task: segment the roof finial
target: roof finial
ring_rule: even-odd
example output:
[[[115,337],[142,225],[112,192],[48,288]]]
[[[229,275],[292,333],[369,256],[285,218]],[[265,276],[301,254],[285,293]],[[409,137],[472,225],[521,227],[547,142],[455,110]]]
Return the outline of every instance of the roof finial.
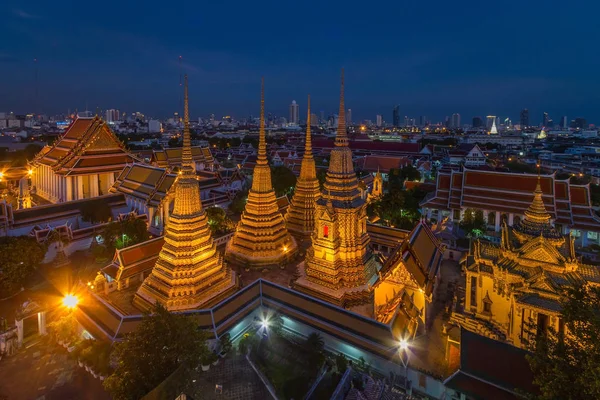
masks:
[[[338,117],[338,122],[337,133],[335,141],[335,146],[348,146],[348,140],[346,131],[345,112],[344,87],[344,70],[342,67],[341,78],[340,105]]]
[[[265,131],[264,108],[264,76],[261,80],[261,102],[260,119],[259,138],[259,142],[257,164],[266,164],[267,162],[266,140]]]
[[[192,164],[191,139],[189,125],[189,111],[188,88],[188,79],[187,74],[184,77],[184,130],[183,139],[182,160],[182,164],[183,170],[190,169],[192,168]]]
[[[308,95],[307,116],[306,140],[305,147],[305,153],[309,155],[312,151],[311,130],[311,120],[310,99],[310,95]]]

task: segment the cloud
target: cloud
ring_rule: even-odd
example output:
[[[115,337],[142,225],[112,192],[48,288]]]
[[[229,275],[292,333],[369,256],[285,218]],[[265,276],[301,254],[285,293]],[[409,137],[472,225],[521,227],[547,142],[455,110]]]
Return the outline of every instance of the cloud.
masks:
[[[38,15],[31,14],[23,10],[19,9],[13,9],[13,13],[17,16],[24,19],[41,19],[42,17]]]

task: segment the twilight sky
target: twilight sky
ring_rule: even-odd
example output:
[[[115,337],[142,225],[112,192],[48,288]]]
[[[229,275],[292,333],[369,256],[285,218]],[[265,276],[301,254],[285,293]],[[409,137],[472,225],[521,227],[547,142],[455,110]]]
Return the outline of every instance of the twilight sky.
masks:
[[[353,120],[372,119],[380,112],[390,123],[393,105],[399,104],[401,114],[416,118],[421,114],[436,122],[457,111],[468,124],[473,115],[497,115],[518,121],[520,108],[529,107],[531,123],[539,123],[544,110],[556,121],[564,114],[570,119],[583,115],[590,122],[600,122],[600,31],[597,27],[598,2],[583,0],[556,3],[536,0],[474,1],[356,1],[310,0],[246,1],[235,0],[172,2],[149,0],[140,2],[116,1],[91,2],[3,0],[0,9],[0,111],[31,112],[34,106],[34,58],[38,58],[39,84],[39,112],[52,114],[77,109],[116,108],[129,112],[136,111],[162,118],[179,109],[179,56],[183,56],[183,71],[189,74],[191,117],[209,114],[243,116],[259,113],[260,76],[265,75],[267,112],[288,117],[288,104],[295,99],[299,104],[302,117],[306,112],[306,95],[310,92],[314,111],[336,112],[338,104],[340,67],[346,67],[346,106],[353,109]]]

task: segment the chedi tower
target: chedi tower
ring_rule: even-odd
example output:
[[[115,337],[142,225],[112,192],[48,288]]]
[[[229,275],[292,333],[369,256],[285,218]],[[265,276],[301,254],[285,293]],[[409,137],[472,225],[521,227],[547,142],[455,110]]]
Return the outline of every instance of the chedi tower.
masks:
[[[264,79],[261,88],[260,130],[259,137],[258,158],[254,169],[252,185],[248,197],[244,212],[233,236],[227,244],[225,258],[231,263],[250,268],[263,268],[285,265],[297,251],[297,245],[295,239],[289,234],[283,217],[279,210],[271,179],[271,172],[267,158],[264,113]]]

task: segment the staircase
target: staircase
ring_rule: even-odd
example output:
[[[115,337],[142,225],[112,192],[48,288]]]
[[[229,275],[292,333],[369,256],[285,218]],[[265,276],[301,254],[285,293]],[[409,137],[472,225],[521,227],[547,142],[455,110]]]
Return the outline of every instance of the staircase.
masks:
[[[502,341],[506,341],[506,334],[503,328],[487,320],[480,319],[470,315],[453,312],[450,319],[450,322],[460,326],[468,330],[493,339]]]

